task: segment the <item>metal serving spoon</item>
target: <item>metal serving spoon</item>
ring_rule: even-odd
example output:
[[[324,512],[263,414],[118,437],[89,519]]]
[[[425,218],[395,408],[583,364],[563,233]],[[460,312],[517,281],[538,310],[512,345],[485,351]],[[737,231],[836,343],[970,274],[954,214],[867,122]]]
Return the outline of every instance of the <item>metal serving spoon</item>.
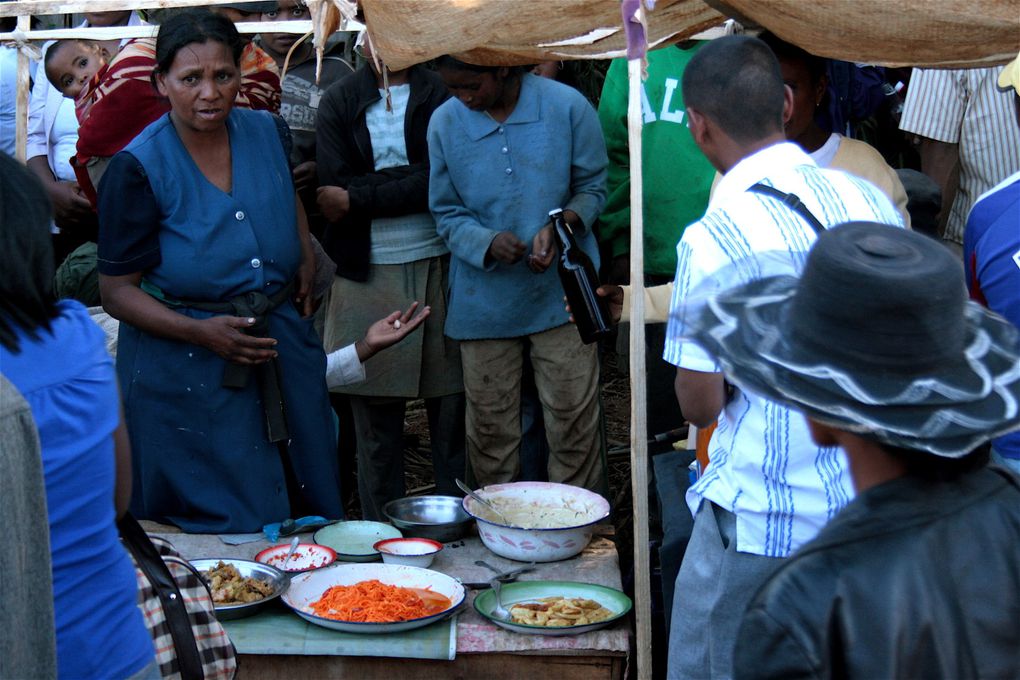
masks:
[[[475,500],[496,514],[503,522],[506,526],[512,526],[506,516],[490,502],[479,495],[459,479],[455,479],[455,482],[459,488]]]
[[[294,536],[292,541],[288,552],[280,568],[282,571],[286,571],[288,563],[295,553],[298,547],[300,540],[300,536]]]
[[[492,616],[504,621],[510,621],[511,617],[510,613],[503,605],[501,599],[501,592],[502,582],[497,578],[495,578],[490,581],[490,585],[494,592],[495,598],[495,606],[491,613]]]

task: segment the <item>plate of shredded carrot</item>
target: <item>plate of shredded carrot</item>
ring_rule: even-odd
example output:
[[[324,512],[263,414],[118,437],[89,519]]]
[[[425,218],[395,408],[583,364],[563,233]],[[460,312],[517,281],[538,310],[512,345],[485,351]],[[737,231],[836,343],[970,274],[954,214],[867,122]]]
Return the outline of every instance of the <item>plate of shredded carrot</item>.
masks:
[[[463,586],[456,580],[439,572],[405,565],[368,563],[339,565],[294,576],[282,601],[296,613],[313,624],[348,632],[368,633],[395,632],[429,625],[455,613],[464,601],[465,593]]]

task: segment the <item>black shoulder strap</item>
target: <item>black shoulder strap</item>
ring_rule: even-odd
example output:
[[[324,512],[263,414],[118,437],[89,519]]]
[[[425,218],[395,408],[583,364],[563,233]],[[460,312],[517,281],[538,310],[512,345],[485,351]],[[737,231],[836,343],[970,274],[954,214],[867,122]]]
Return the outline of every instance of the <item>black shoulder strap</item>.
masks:
[[[795,194],[783,192],[770,186],[765,185],[761,183],[756,183],[748,189],[748,191],[768,196],[778,200],[791,209],[796,212],[808,223],[817,234],[821,233],[826,229],[819,220],[818,220]]]
[[[118,529],[125,546],[133,555],[138,566],[146,576],[160,600],[173,641],[182,680],[201,680],[205,677],[201,656],[197,646],[184,599],[171,573],[146,533],[130,513],[126,513],[118,522]]]

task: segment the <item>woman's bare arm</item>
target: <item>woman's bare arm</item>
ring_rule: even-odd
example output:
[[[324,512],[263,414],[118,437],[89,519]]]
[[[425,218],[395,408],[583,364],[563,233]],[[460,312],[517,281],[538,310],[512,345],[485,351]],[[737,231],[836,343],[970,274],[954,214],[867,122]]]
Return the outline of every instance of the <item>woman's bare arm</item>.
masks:
[[[242,330],[254,324],[254,319],[234,316],[217,316],[206,319],[194,319],[169,309],[139,288],[142,276],[140,272],[121,276],[99,275],[100,290],[104,308],[110,315],[151,335],[195,344],[209,349],[225,359],[240,364],[258,364],[268,361],[277,355],[275,349],[276,339],[246,335]]]

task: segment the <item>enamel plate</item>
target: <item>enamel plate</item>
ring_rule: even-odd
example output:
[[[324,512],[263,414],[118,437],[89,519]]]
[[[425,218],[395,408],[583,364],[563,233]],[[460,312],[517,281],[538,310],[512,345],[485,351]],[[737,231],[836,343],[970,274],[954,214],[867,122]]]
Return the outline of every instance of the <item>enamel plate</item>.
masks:
[[[546,597],[576,597],[594,600],[613,613],[610,618],[596,623],[571,626],[551,627],[515,623],[495,618],[492,614],[495,607],[495,593],[490,589],[479,593],[474,600],[474,607],[479,614],[493,623],[508,630],[520,633],[554,636],[573,635],[591,631],[611,625],[629,612],[632,607],[632,600],[621,591],[599,585],[576,582],[556,581],[521,581],[502,585],[501,596],[503,606],[508,609],[514,604],[534,601]]]
[[[458,581],[444,574],[431,570],[408,566],[378,563],[363,564],[338,564],[330,567],[292,576],[290,586],[281,600],[304,620],[324,627],[351,633],[384,633],[404,631],[429,625],[453,615],[465,601],[465,589]],[[316,615],[311,608],[311,604],[319,600],[328,588],[338,585],[353,585],[360,582],[374,579],[388,585],[429,590],[442,595],[450,600],[451,606],[445,610],[429,616],[410,620],[388,623],[347,622],[327,618]]]

